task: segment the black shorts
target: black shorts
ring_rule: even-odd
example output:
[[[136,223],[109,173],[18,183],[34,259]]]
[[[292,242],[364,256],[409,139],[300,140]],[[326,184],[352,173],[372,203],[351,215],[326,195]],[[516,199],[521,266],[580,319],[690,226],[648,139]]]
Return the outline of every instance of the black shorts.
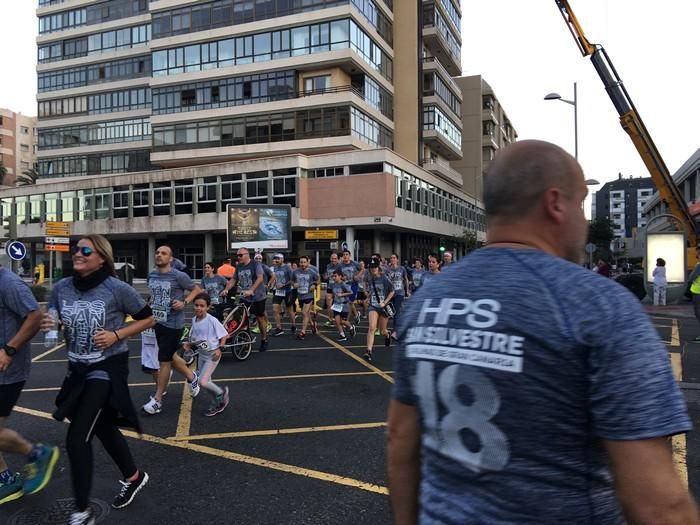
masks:
[[[288,290],[284,296],[278,296],[273,294],[273,304],[284,304],[287,306],[291,306],[294,304],[296,297],[296,290]]]
[[[144,366],[145,365],[141,365],[141,370],[146,374],[151,374],[159,372],[159,370]]]
[[[334,317],[339,317],[343,320],[347,320],[349,316],[349,312],[336,312],[334,311],[333,313]]]
[[[262,299],[264,300],[249,303],[247,302],[245,303],[249,308],[251,315],[258,317],[265,315],[265,309],[266,299]]]
[[[383,308],[379,308],[378,306],[369,305],[369,311],[372,312],[372,311],[376,312],[382,317],[388,318],[388,316]]]
[[[25,382],[21,380],[21,382],[3,385],[0,385],[0,417],[3,418],[9,417],[23,389]]]
[[[180,340],[183,332],[182,328],[171,328],[156,324],[154,328],[158,349],[158,358],[159,362],[171,362],[180,344]]]
[[[312,304],[314,301],[313,297],[309,298],[303,299],[299,299],[299,303],[302,305]]]
[[[365,291],[359,290],[358,290],[356,299],[360,301],[363,301],[367,299],[367,295]]]

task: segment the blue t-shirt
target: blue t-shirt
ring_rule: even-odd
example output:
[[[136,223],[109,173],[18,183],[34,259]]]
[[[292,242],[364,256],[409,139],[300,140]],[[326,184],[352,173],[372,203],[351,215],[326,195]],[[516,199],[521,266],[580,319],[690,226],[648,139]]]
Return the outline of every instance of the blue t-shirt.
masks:
[[[246,265],[241,263],[237,264],[234,277],[237,281],[238,288],[240,292],[250,290],[259,276],[263,275],[263,282],[256,287],[252,296],[243,298],[247,302],[258,302],[266,299],[267,294],[264,282],[264,273],[262,264],[256,261],[252,260]]]
[[[0,313],[0,348],[8,343],[18,332],[28,314],[39,309],[38,305],[29,287],[15,274],[7,268],[0,268]],[[0,372],[0,385],[12,384],[24,381],[28,378],[31,361],[31,353],[28,343],[23,346],[17,348],[18,352],[5,372]]]
[[[422,430],[420,523],[581,523],[612,524],[625,523],[613,489],[612,478],[602,440],[638,440],[675,434],[692,429],[684,401],[672,375],[667,350],[637,299],[620,285],[566,261],[536,250],[485,248],[452,265],[446,275],[425,283],[403,310],[397,333],[400,347],[395,353],[395,400],[419,408]]]
[[[298,293],[298,299],[303,300],[311,299],[314,297],[313,286],[319,279],[318,273],[310,267],[306,269],[299,268],[293,272],[293,282],[295,283]]]
[[[167,328],[180,329],[184,327],[184,308],[178,311],[173,308],[173,301],[184,301],[185,295],[191,291],[195,286],[190,277],[185,273],[174,269],[164,273],[154,270],[149,273],[148,280],[148,285],[151,296],[151,307],[154,319],[158,323]]]
[[[225,288],[228,283],[227,279],[219,275],[214,275],[210,278],[205,276],[201,280],[201,288],[208,293],[212,305],[217,305],[221,302],[221,298],[220,294]]]
[[[349,296],[339,296],[336,294],[345,293],[352,293],[352,289],[350,285],[344,282],[336,283],[334,282],[328,286],[333,295],[333,305],[337,305],[336,308],[340,307],[342,312],[349,312],[349,301],[348,303]]]
[[[118,330],[126,326],[125,316],[140,313],[147,303],[133,287],[113,277],[109,277],[92,289],[85,291],[76,290],[71,277],[60,280],[54,287],[48,305],[50,309],[56,309],[63,327],[69,361],[89,364],[102,361],[117,354],[128,352],[128,340],[122,339],[103,351],[96,347],[93,338],[97,331],[104,330],[109,332]]]

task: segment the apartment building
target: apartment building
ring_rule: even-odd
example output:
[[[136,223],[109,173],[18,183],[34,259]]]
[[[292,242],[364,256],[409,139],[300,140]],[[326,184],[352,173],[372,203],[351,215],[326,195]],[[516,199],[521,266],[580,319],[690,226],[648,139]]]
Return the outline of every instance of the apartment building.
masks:
[[[0,180],[0,185],[15,185],[16,175],[35,168],[36,158],[36,129],[37,119],[17,113],[7,109],[0,108],[0,162],[6,169],[4,180]]]
[[[600,190],[594,193],[592,200],[592,218],[606,218],[612,222],[615,238],[632,238],[635,230],[643,228],[647,225],[647,220],[643,210],[655,191],[654,183],[650,177],[624,178],[622,174],[618,174],[618,179],[603,185]]]
[[[74,221],[74,231],[101,231],[113,240],[118,259],[131,260],[157,242],[168,242],[197,269],[203,260],[224,256],[226,204],[288,204],[292,206],[293,256],[309,252],[303,230],[322,227],[340,229],[340,237],[362,257],[376,251],[397,252],[400,256],[425,255],[442,241],[459,252],[463,247],[463,230],[474,229],[482,236],[485,229],[481,201],[463,191],[462,179],[447,163],[461,157],[460,91],[451,77],[460,75],[460,8],[458,0],[432,0],[415,3],[386,0],[108,0],[39,0],[38,75],[38,167],[40,182],[33,194],[20,190],[4,197],[3,206],[16,210],[20,233],[41,247],[39,231],[47,219]]]
[[[480,75],[454,78],[462,94],[462,99],[460,120],[462,125],[462,157],[451,161],[451,167],[459,173],[466,193],[482,200],[483,192],[483,178],[490,163],[498,150],[517,140],[517,133],[489,83]]]

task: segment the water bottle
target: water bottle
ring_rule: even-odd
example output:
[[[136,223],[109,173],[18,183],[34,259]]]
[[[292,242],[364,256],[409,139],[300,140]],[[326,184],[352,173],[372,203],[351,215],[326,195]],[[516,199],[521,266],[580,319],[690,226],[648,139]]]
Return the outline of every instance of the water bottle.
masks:
[[[44,340],[44,346],[48,349],[54,348],[58,342],[58,311],[54,308],[48,309],[48,315],[52,318],[53,323],[50,329],[46,332]]]

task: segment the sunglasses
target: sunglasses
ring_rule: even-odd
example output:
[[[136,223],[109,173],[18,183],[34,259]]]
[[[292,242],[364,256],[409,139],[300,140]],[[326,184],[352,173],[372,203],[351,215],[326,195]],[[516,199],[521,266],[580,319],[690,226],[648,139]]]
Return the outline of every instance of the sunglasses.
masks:
[[[241,253],[236,255],[238,256],[236,257],[240,257],[239,258],[244,256],[245,255],[249,255],[246,253]]]
[[[71,247],[71,255],[75,255],[80,252],[83,256],[88,257],[96,251],[92,248],[85,246],[78,246],[76,245]]]

